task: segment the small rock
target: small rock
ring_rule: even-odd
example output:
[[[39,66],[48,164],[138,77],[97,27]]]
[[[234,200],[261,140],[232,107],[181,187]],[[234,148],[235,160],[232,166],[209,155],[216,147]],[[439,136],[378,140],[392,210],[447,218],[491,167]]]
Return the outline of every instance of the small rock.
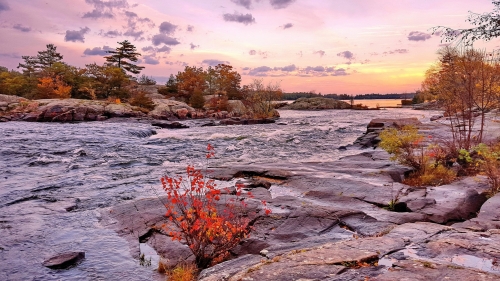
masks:
[[[175,115],[180,119],[186,119],[189,112],[189,110],[185,108],[180,108],[175,111]]]
[[[97,116],[96,121],[104,121],[108,119],[108,117],[102,115],[98,115],[100,116]]]
[[[59,254],[43,262],[43,266],[53,269],[64,269],[77,264],[85,258],[85,252],[69,252],[65,253]]]
[[[216,126],[216,123],[213,121],[211,121],[211,122],[203,124],[202,126],[201,124],[201,127]]]
[[[220,189],[221,194],[233,195],[237,194],[235,193],[237,192],[235,187],[233,186],[229,187],[228,187]]]
[[[435,116],[431,116],[430,121],[435,121],[440,119],[444,116],[442,115],[433,115]]]
[[[178,129],[189,128],[189,126],[183,124],[178,122],[174,122],[170,123],[153,123],[152,126],[163,128],[172,129]]]
[[[265,257],[268,255],[269,251],[265,249],[260,251],[260,255],[264,256]]]
[[[256,180],[254,181],[248,185],[248,188],[255,188],[262,187],[266,189],[268,189],[270,188],[272,184],[270,182],[263,180]]]

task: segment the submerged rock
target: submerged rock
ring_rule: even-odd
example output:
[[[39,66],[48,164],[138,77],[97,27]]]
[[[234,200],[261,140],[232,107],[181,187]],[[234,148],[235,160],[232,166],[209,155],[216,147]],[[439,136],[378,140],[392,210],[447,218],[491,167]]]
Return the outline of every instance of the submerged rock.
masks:
[[[188,128],[190,127],[179,122],[164,123],[160,123],[156,122],[158,123],[152,123],[152,126],[163,128],[172,129],[181,129]]]
[[[53,269],[64,269],[77,264],[82,261],[85,257],[85,252],[68,252],[66,253],[62,253],[48,259],[43,262],[43,266]]]

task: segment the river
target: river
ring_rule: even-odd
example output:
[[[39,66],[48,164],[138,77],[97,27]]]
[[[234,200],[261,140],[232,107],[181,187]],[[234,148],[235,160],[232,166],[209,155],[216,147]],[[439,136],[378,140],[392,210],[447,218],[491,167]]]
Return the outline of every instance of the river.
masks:
[[[159,187],[159,177],[166,172],[180,172],[188,163],[201,164],[207,143],[211,143],[216,148],[216,156],[211,165],[273,163],[278,167],[286,163],[329,162],[346,155],[358,153],[357,149],[339,150],[339,146],[348,145],[366,131],[366,126],[372,118],[387,118],[416,117],[427,122],[435,112],[406,109],[389,109],[376,111],[331,110],[327,111],[280,111],[281,117],[276,124],[262,125],[200,127],[207,121],[199,120],[184,121],[191,128],[178,130],[158,129],[148,124],[133,122],[92,122],[69,124],[10,122],[0,124],[0,280],[150,280],[159,278],[153,268],[140,266],[139,261],[132,258],[126,241],[100,224],[101,213],[109,207],[126,201],[152,196],[152,187]],[[42,262],[53,255],[68,251],[85,251],[86,259],[78,266],[65,270],[52,270],[42,266]]]

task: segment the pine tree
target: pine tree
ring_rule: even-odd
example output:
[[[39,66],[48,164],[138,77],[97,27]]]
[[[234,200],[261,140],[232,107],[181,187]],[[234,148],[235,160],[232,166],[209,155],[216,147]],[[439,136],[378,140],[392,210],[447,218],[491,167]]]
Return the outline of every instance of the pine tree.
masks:
[[[19,64],[17,68],[21,68],[23,72],[23,74],[29,77],[31,77],[35,74],[37,67],[37,58],[32,56],[22,56],[22,58],[24,61],[24,63],[19,63]]]
[[[43,69],[48,67],[52,67],[53,64],[57,62],[61,62],[63,58],[61,54],[57,52],[57,47],[52,44],[48,44],[47,46],[46,44],[47,50],[43,51],[39,51],[37,57],[37,62],[39,66],[39,68]]]
[[[117,43],[121,45],[113,51],[105,51],[112,55],[104,57],[109,64],[117,67],[134,74],[139,74],[144,67],[136,65],[130,62],[138,62],[138,57],[142,55],[136,52],[136,47],[127,40]]]
[[[174,75],[172,74],[171,74],[167,83],[166,82],[167,92],[170,93],[177,93],[178,91],[177,85],[177,81]]]
[[[25,63],[19,63],[18,68],[22,68],[25,75],[29,77],[33,77],[33,74],[38,73],[43,70],[51,67],[56,63],[62,61],[63,57],[60,53],[57,52],[57,47],[53,44],[49,44],[45,46],[48,48],[44,51],[39,51],[37,56],[21,56]]]

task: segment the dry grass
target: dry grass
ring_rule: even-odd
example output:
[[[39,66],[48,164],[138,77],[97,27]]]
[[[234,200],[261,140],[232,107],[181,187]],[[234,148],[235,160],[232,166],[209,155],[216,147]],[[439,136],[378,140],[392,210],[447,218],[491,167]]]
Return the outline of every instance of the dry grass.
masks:
[[[192,263],[183,263],[178,265],[174,268],[173,269],[169,269],[161,268],[161,264],[160,262],[159,269],[160,272],[165,271],[169,281],[195,281],[197,278],[198,274],[198,270],[196,266]]]
[[[418,173],[414,173],[408,178],[403,181],[403,183],[412,186],[436,186],[448,184],[454,181],[457,177],[456,172],[445,167],[441,165],[437,165],[436,167],[428,167],[422,171]]]

